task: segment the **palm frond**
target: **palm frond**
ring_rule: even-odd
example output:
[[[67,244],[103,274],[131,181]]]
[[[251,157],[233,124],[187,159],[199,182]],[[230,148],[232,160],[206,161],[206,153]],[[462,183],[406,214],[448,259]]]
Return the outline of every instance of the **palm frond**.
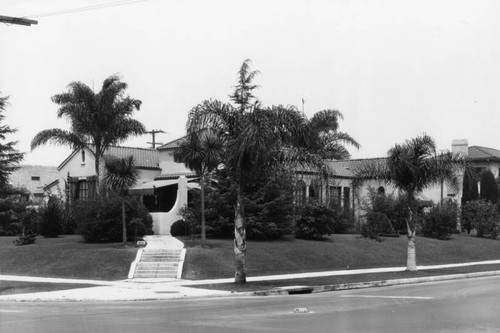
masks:
[[[84,138],[72,132],[55,128],[57,129],[52,129],[44,130],[35,135],[31,142],[31,151],[38,147],[47,143],[51,143],[57,145],[66,145],[71,147],[74,149],[80,148],[86,146],[87,142]]]
[[[118,158],[106,155],[104,159],[105,163],[105,169],[106,171],[103,180],[114,190],[120,191],[122,192],[127,190],[136,183],[138,179],[140,174],[139,170],[135,166],[133,156],[129,156],[124,158]]]

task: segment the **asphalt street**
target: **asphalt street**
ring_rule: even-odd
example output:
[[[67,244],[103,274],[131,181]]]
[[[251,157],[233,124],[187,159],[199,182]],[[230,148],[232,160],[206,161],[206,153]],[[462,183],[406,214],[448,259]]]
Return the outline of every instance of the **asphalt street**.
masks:
[[[255,297],[234,297],[168,300],[170,301],[105,303],[85,302],[22,302],[0,302],[0,332],[288,332],[480,332],[500,331],[500,277],[482,278],[368,289],[300,295]]]

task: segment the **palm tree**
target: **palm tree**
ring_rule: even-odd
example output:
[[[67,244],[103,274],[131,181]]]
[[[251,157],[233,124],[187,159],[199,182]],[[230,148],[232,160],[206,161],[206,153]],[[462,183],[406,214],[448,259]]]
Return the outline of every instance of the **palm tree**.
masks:
[[[105,169],[106,171],[103,180],[110,188],[118,193],[121,198],[122,214],[122,241],[125,246],[127,239],[126,216],[125,207],[125,199],[129,192],[129,188],[137,182],[140,172],[135,166],[133,156],[129,156],[125,158],[118,158],[110,156],[105,156]]]
[[[416,260],[415,237],[416,230],[417,196],[432,185],[438,185],[446,181],[451,188],[458,189],[459,182],[458,172],[465,167],[465,160],[461,155],[449,153],[437,154],[434,140],[429,135],[423,135],[407,141],[403,144],[396,144],[388,153],[388,159],[384,162],[371,162],[356,170],[357,178],[362,179],[380,179],[400,190],[405,194],[409,210],[409,215],[406,220],[408,236],[407,263],[407,271],[417,271]]]
[[[321,155],[315,150],[310,149],[314,144],[318,145],[319,133],[325,133],[321,138],[332,150],[335,146],[332,137],[342,141],[338,136],[331,135],[336,128],[322,128],[318,124],[309,122],[295,107],[274,106],[270,107],[263,107],[254,97],[251,91],[259,86],[252,84],[253,79],[259,71],[251,71],[249,66],[250,60],[245,60],[238,73],[238,83],[235,87],[235,91],[230,97],[237,107],[215,100],[206,100],[191,110],[188,117],[187,132],[189,136],[206,131],[217,138],[223,144],[220,153],[224,166],[227,170],[236,192],[234,242],[235,264],[236,262],[235,283],[246,283],[246,266],[245,262],[246,244],[246,230],[244,201],[245,197],[245,188],[260,177],[268,177],[284,167],[290,168],[299,164],[313,165],[324,170],[325,166]],[[316,131],[317,136],[312,135]]]
[[[190,169],[195,171],[200,178],[201,194],[201,241],[203,245],[206,240],[205,211],[205,178],[221,163],[222,141],[211,130],[206,130],[199,132],[193,132],[189,133],[185,141],[182,142],[175,157],[179,161],[183,162]]]
[[[56,128],[41,131],[31,141],[31,150],[49,142],[58,145],[66,145],[74,149],[88,148],[95,156],[95,167],[97,178],[97,188],[99,188],[101,160],[109,147],[124,141],[132,135],[139,135],[145,133],[145,126],[137,120],[131,118],[133,112],[140,109],[141,101],[124,95],[127,85],[117,75],[113,75],[104,80],[101,91],[96,93],[82,82],[73,82],[69,84],[68,91],[52,97],[52,101],[60,106],[57,114],[58,118],[66,117],[71,125],[70,131]]]
[[[358,149],[360,148],[360,144],[347,133],[339,131],[339,119],[343,121],[343,116],[341,112],[337,110],[328,109],[316,112],[308,122],[309,134],[309,148],[325,159],[346,159],[350,158],[350,154],[344,145],[350,145]]]

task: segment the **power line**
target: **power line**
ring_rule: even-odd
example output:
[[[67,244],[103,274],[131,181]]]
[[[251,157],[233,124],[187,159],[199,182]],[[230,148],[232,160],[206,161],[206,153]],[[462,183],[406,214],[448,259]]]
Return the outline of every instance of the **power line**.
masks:
[[[74,13],[85,11],[95,10],[104,8],[127,5],[135,3],[149,1],[147,0],[123,0],[107,3],[101,4],[68,9],[49,12],[25,16],[25,17],[36,18],[55,16]]]

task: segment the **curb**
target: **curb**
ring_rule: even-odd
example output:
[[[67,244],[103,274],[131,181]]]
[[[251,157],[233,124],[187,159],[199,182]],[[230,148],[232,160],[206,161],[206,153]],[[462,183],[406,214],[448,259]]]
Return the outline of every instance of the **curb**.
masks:
[[[314,286],[281,287],[273,289],[253,292],[252,295],[257,296],[289,295],[297,294],[316,293],[357,289],[358,289],[393,286],[411,284],[455,280],[473,278],[496,276],[500,276],[500,270],[495,271],[479,272],[460,274],[455,274],[435,276],[403,279],[384,280],[364,282],[338,284]]]

